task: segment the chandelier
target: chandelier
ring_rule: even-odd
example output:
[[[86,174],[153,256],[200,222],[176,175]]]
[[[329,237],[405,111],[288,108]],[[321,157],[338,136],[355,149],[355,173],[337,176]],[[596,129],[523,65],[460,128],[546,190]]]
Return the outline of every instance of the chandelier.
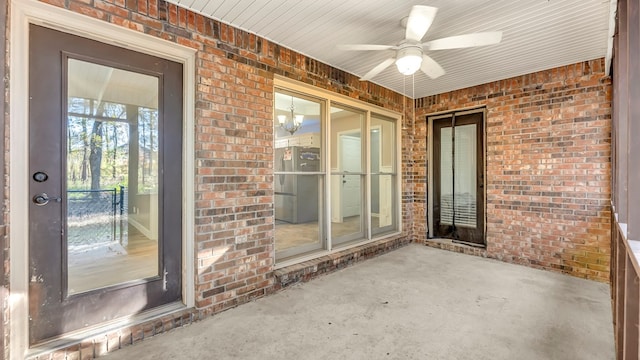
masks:
[[[290,113],[291,111],[291,118],[288,120],[286,115],[278,115],[277,117],[281,128],[288,132],[292,135],[297,131],[298,131],[302,124],[304,116],[302,115],[294,115],[294,111],[295,109],[293,101],[293,95],[291,98]]]

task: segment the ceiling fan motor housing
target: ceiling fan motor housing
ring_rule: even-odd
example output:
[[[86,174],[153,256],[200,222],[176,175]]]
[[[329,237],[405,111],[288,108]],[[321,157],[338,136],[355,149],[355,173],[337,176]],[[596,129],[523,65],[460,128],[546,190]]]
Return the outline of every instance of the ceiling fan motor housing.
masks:
[[[423,53],[422,49],[420,45],[408,44],[403,44],[400,49],[398,49],[395,63],[397,67],[399,72],[405,75],[410,75],[415,73],[420,68],[422,61],[422,57]]]

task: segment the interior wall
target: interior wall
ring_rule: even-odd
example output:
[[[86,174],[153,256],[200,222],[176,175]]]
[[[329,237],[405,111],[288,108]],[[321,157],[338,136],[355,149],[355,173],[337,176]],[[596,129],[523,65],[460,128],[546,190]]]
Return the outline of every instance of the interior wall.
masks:
[[[395,135],[392,124],[386,121],[376,121],[375,125],[380,127],[380,132],[382,133],[382,137],[381,141],[382,145],[381,154],[381,166],[385,167],[389,167],[393,166],[394,160],[393,156],[394,152],[392,147],[396,145],[394,139]]]
[[[576,276],[605,282],[609,280],[610,249],[611,143],[611,79],[605,75],[603,58],[566,66],[416,100],[416,142],[423,142],[414,155],[414,170],[419,178],[427,175],[427,150],[428,145],[426,115],[474,107],[486,106],[486,155],[485,174],[486,204],[486,249],[472,249],[447,245],[427,239],[426,227],[415,227],[416,238],[432,246],[444,247],[499,259],[504,261],[563,272]],[[427,188],[416,190],[413,213],[426,220],[426,204]]]
[[[339,163],[338,159],[339,155],[338,147],[339,141],[338,134],[344,132],[347,134],[352,134],[357,137],[361,137],[361,132],[364,125],[364,118],[363,114],[350,112],[349,113],[345,113],[338,117],[339,116],[332,115],[331,120],[331,132],[330,139],[334,139],[337,141],[331,141],[331,154],[330,169],[339,169]]]

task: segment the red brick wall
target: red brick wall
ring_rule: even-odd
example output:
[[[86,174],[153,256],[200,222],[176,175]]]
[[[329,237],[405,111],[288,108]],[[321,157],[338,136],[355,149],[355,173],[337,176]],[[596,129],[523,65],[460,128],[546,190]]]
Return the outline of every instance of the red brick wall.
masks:
[[[515,263],[558,271],[585,278],[608,282],[610,247],[610,214],[611,80],[604,75],[604,60],[598,59],[428,97],[416,100],[417,125],[415,138],[423,141],[420,152],[416,154],[415,165],[420,167],[420,174],[426,174],[426,116],[431,113],[474,107],[486,106],[486,224],[486,251],[457,249]],[[414,213],[426,219],[426,187],[419,187],[415,195]],[[426,226],[415,220],[415,237],[423,242],[426,237]]]

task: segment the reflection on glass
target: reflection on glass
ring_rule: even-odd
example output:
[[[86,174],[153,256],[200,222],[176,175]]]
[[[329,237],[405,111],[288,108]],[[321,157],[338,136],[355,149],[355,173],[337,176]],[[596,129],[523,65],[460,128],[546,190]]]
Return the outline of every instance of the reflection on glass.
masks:
[[[158,78],[73,59],[68,59],[67,179],[67,293],[71,295],[125,282],[158,276],[158,150],[159,146],[158,119]]]
[[[332,180],[331,227],[332,243],[337,244],[364,238],[365,230],[363,219],[364,207],[363,183],[364,179],[364,162],[362,154],[363,143],[362,138],[362,130],[364,126],[365,115],[362,111],[340,106],[334,106],[331,110],[331,141],[332,155],[331,164]]]
[[[476,222],[476,143],[476,124],[455,126],[455,178],[453,182],[452,145],[452,127],[441,128],[441,200],[440,223],[451,225],[455,220],[455,225],[476,228]]]
[[[396,141],[395,124],[394,120],[373,114],[371,118],[370,141],[371,181],[371,219],[372,233],[377,234],[386,231],[394,230],[395,214],[395,209],[393,205],[396,201],[394,192],[396,179],[395,170],[396,148]]]
[[[323,204],[322,187],[321,115],[322,108],[320,103],[288,94],[275,92],[275,117],[274,122],[275,144],[274,158],[275,220],[275,240],[277,257],[282,258],[322,248],[321,216]]]
[[[287,175],[281,174],[276,176],[276,188],[283,190],[275,197],[276,219],[276,252],[305,245],[320,245],[319,218],[319,175]]]

